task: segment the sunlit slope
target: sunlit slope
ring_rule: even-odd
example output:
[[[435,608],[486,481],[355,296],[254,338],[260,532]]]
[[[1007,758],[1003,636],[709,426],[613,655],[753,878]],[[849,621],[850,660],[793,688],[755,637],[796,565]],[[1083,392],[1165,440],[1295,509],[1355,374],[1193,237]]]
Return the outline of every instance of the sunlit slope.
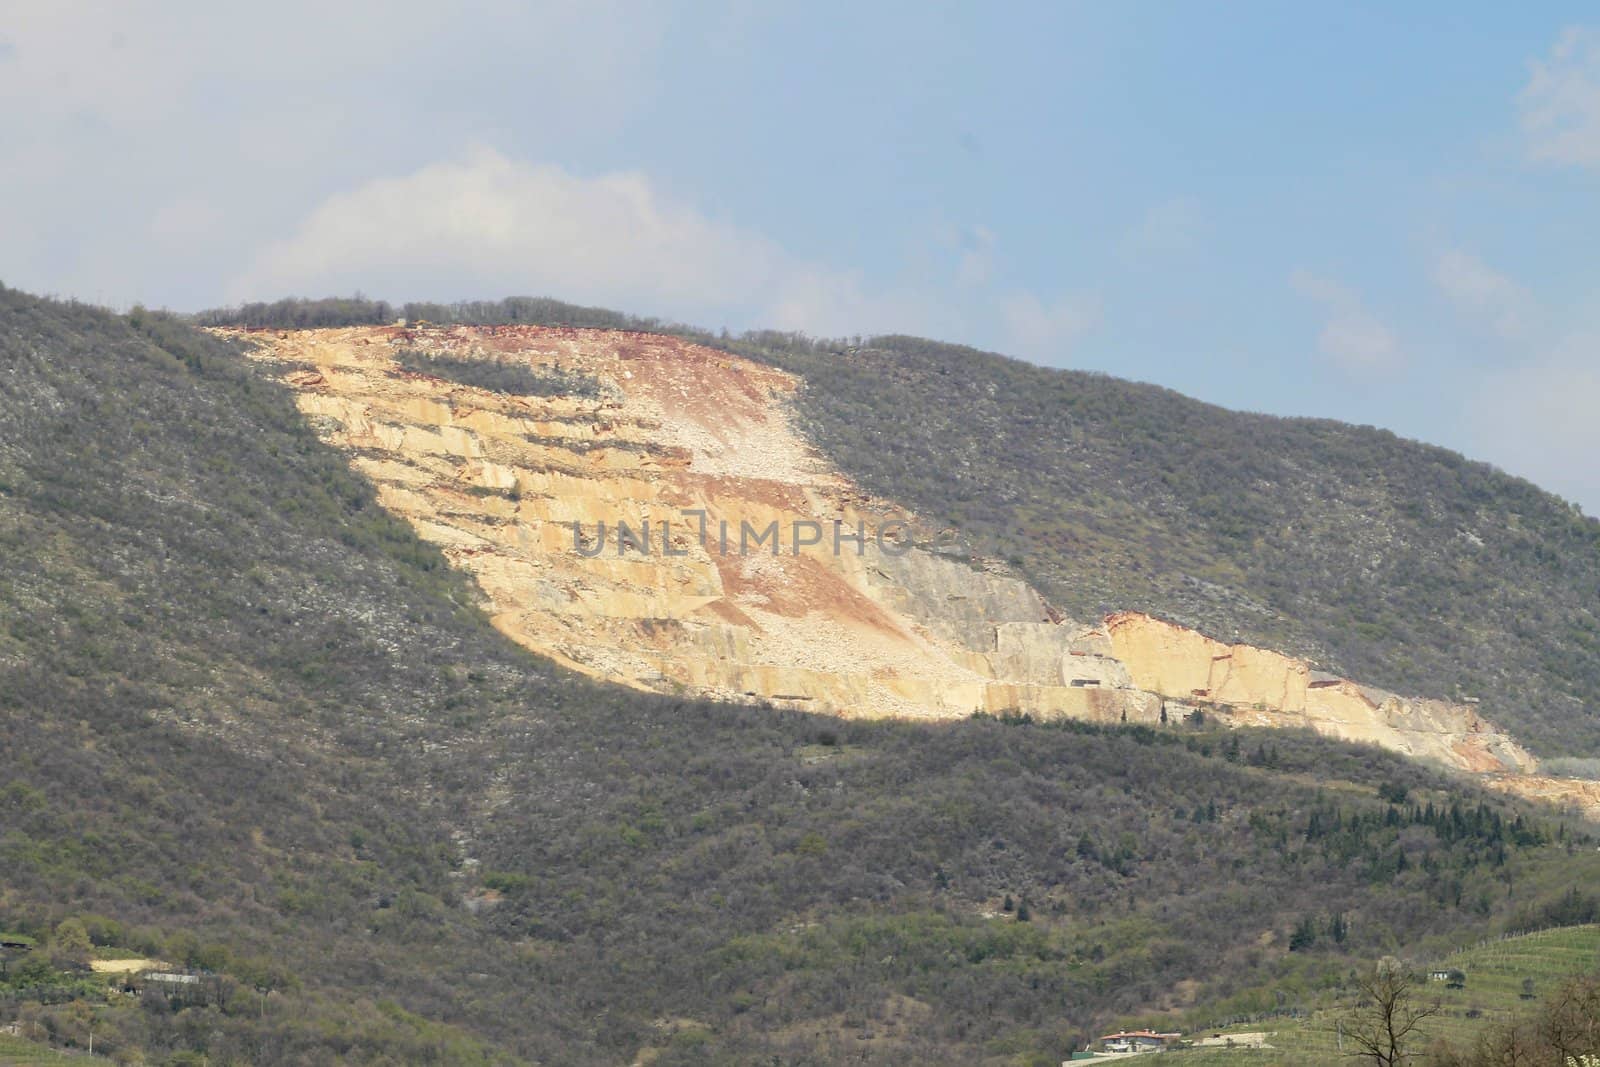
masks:
[[[1318,670],[1306,660],[1241,643],[1227,644],[1135,611],[1079,622],[1064,617],[1007,568],[939,550],[924,518],[858,489],[832,457],[817,451],[796,426],[799,380],[772,367],[668,336],[621,331],[524,326],[442,327],[423,324],[298,331],[230,331],[292,389],[314,428],[378,486],[379,500],[476,578],[497,627],[529,647],[595,677],[658,692],[771,703],[850,716],[958,718],[976,711],[1161,725],[1204,713],[1238,725],[1303,726],[1346,740],[1365,741],[1506,782],[1535,770],[1534,758],[1491,720],[1494,707],[1396,694]],[[1580,784],[1517,781],[1505,787],[1589,809],[1592,800]],[[506,374],[509,367],[534,375],[527,390],[472,383],[472,373]]]

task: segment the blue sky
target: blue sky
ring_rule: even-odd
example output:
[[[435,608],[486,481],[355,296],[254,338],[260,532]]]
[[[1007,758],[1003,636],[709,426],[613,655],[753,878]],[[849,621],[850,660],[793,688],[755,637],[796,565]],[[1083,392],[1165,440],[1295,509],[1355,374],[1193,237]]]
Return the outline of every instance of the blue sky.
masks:
[[[1231,407],[1376,424],[1499,464],[1600,512],[1600,256],[1600,17],[1590,5],[1271,5],[585,4],[359,2],[244,6],[12,0],[0,8],[0,281],[35,291],[190,309],[244,299],[360,290],[394,299],[546,294],[714,326],[776,326],[832,335],[895,330],[973,344],[1038,361],[1152,381]]]

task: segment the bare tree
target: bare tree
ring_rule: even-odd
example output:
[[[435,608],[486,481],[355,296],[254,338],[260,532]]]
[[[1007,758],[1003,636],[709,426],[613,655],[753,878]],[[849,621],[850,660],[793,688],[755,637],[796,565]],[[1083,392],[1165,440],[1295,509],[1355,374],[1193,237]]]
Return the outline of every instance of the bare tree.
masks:
[[[1563,983],[1548,999],[1536,1023],[1536,1033],[1541,1042],[1563,1063],[1587,1063],[1586,1057],[1600,1051],[1600,982],[1592,977],[1576,977]]]
[[[1417,1035],[1419,1023],[1439,1012],[1438,1002],[1421,1004],[1415,995],[1420,981],[1416,974],[1398,961],[1387,959],[1357,982],[1358,1004],[1338,1020],[1343,1042],[1349,1045],[1347,1055],[1384,1067],[1399,1067],[1406,1062],[1407,1046]]]

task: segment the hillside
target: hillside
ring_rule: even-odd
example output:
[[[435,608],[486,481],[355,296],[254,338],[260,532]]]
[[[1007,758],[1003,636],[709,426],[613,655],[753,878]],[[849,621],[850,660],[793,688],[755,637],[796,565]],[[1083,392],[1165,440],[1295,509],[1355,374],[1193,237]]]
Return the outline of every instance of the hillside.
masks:
[[[1306,658],[1327,671],[1407,695],[1479,700],[1484,713],[1543,758],[1600,755],[1600,523],[1533,485],[1456,454],[1368,427],[1229,411],[1161,388],[1089,373],[1046,369],[981,351],[902,336],[838,343],[769,332],[732,337],[550,300],[516,299],[498,303],[389,305],[356,300],[294,301],[207,313],[202,324],[289,328],[389,323],[399,316],[439,323],[548,323],[669,333],[789,370],[804,381],[794,400],[806,435],[846,476],[872,494],[910,507],[934,529],[954,529],[971,552],[1011,562],[1064,612],[1081,620],[1130,609],[1171,619],[1227,642],[1240,641]]]
[[[1486,712],[1544,757],[1600,753],[1600,524],[1535,486],[1458,455],[1367,427],[1231,412],[1155,387],[1087,373],[1049,370],[963,348],[892,336],[847,349],[766,339],[751,348],[806,378],[800,407],[815,438],[859,482],[963,531],[981,551],[1013,560],[1055,601],[1074,614],[1130,609],[1166,616],[1231,642],[1239,640],[1304,656],[1333,671],[1406,693],[1478,697]]]
[[[1309,663],[1253,646],[1222,644],[1174,624],[1129,611],[1087,621],[1068,618],[1002,565],[972,563],[908,538],[898,502],[870,498],[799,433],[793,408],[802,380],[755,362],[657,333],[514,325],[418,326],[224,332],[289,386],[309,424],[376,486],[379,502],[476,579],[496,628],[532,650],[592,676],[655,692],[777,704],[853,717],[960,718],[974,712],[1162,725],[1204,715],[1227,725],[1305,727],[1346,740],[1361,740],[1525,789],[1536,760],[1471,705],[1405,697],[1317,671]],[[1551,783],[1568,802],[1590,811],[1585,783]]]
[[[832,1062],[849,1053],[886,1063],[1054,1062],[1119,1013],[1221,998],[1284,974],[1328,974],[1395,946],[1472,941],[1600,874],[1589,833],[1395,756],[1291,731],[1219,731],[1199,721],[1158,729],[987,717],[930,724],[860,721],[650,694],[597,683],[523,650],[490,627],[480,592],[395,518],[241,350],[159,314],[117,315],[0,290],[0,921],[41,946],[8,962],[0,1006],[80,1049],[92,1022],[98,1051],[164,1063],[203,1053],[211,1063],[626,1062],[648,1049],[657,1064]],[[89,952],[143,955],[220,974],[216,1004],[142,1007],[73,970]],[[1288,952],[1290,932],[1335,910],[1354,919],[1349,938]]]
[[[1577,976],[1592,976],[1600,959],[1600,927],[1576,924],[1488,941],[1468,949],[1413,963],[1424,976],[1433,975],[1417,988],[1417,1000],[1424,1005],[1438,1004],[1438,1013],[1423,1021],[1412,1047],[1415,1052],[1431,1052],[1439,1063],[1473,1064],[1505,1062],[1481,1051],[1486,1042],[1515,1024],[1533,1022],[1552,999],[1561,997],[1563,983]],[[1183,1051],[1180,1064],[1195,1066],[1245,1062],[1267,1067],[1279,1064],[1321,1067],[1350,1062],[1337,1047],[1337,1020],[1357,1007],[1353,990],[1340,987],[1309,997],[1300,1016],[1264,1017],[1213,1032],[1266,1032],[1269,1048],[1241,1053],[1197,1049]],[[1534,1042],[1526,1042],[1519,1063],[1560,1063],[1560,1058],[1534,1053]],[[1449,1059],[1446,1048],[1463,1060]],[[1460,985],[1449,979],[1454,972]]]

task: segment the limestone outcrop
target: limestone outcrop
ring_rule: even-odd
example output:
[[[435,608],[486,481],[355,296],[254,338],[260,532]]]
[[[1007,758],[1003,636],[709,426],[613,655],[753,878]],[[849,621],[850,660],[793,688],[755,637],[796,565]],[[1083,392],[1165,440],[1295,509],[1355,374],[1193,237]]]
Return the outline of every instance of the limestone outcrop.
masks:
[[[629,332],[522,326],[393,327],[297,331],[218,331],[248,338],[254,357],[272,364],[317,432],[376,485],[380,501],[476,579],[495,625],[513,639],[578,671],[643,689],[776,704],[849,716],[948,718],[983,712],[1158,724],[1200,709],[1231,724],[1305,727],[1486,775],[1524,795],[1561,789],[1531,784],[1537,761],[1470,706],[1400,696],[1320,673],[1305,661],[1248,645],[1229,645],[1149,615],[1126,612],[1086,623],[1061,618],[1029,585],[1003,570],[915,545],[893,504],[864,495],[797,431],[789,402],[801,383],[783,371],[669,337]],[[455,359],[512,362],[598,387],[546,396],[493,392],[401,366],[402,349]],[[1572,801],[1600,813],[1600,796],[1576,790]]]
[[[1430,759],[1474,772],[1532,772],[1537,761],[1510,737],[1482,718],[1472,706],[1401,696],[1314,670],[1308,662],[1244,644],[1228,645],[1181,626],[1140,613],[1123,612],[1105,620],[1114,655],[1128,667],[1133,685],[1180,699],[1224,706],[1235,724],[1309,728],[1340,739],[1373,743],[1414,757]]]
[[[866,498],[808,445],[793,425],[787,401],[800,383],[780,371],[666,337],[606,331],[501,327],[440,329],[366,328],[253,334],[258,358],[276,361],[314,427],[377,485],[380,500],[478,580],[496,626],[521,643],[585,673],[641,688],[869,716],[946,717],[1009,711],[1110,721],[1156,721],[1160,700],[1135,688],[1110,656],[1072,648],[1077,627],[1059,622],[1039,595],[1018,579],[907,545],[890,506]],[[512,396],[401,368],[394,357],[403,348],[465,359],[506,360],[597,380],[596,396]],[[619,523],[627,525],[628,545],[618,544]]]

